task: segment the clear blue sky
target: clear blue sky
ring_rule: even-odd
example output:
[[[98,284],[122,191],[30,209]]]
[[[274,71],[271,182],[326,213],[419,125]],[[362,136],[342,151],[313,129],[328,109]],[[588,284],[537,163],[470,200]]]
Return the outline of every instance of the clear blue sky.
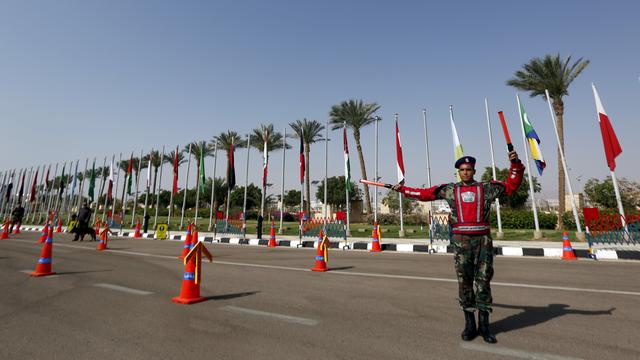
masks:
[[[456,124],[466,153],[478,157],[480,167],[490,164],[483,98],[489,98],[498,166],[507,166],[496,112],[504,109],[513,134],[518,134],[515,91],[504,84],[529,58],[554,53],[592,60],[590,65],[571,87],[565,102],[566,151],[575,186],[579,191],[587,178],[608,176],[590,83],[595,81],[624,151],[618,158],[617,175],[639,181],[634,158],[639,153],[637,104],[640,99],[640,50],[638,18],[640,3],[633,1],[444,2],[402,1],[397,2],[332,1],[3,1],[0,5],[0,115],[3,137],[1,170],[79,159],[131,152],[209,139],[229,128],[243,134],[263,123],[273,123],[280,131],[290,122],[305,117],[325,122],[331,105],[353,97],[380,104],[383,121],[380,130],[380,174],[387,183],[395,181],[395,156],[393,150],[393,113],[399,113],[408,184],[424,185],[426,176],[421,108],[428,108],[433,182],[452,181],[453,155],[447,105],[454,105]],[[545,101],[520,95],[542,142],[542,150],[549,166],[541,179],[544,198],[556,197],[557,168],[554,133]],[[329,176],[342,174],[340,133],[332,132]],[[373,125],[362,132],[368,172],[373,178]],[[324,145],[312,147],[312,180],[323,176]],[[296,188],[296,149],[288,151],[286,188]],[[282,154],[277,152],[271,155],[271,181],[279,194]],[[260,154],[251,152],[250,181],[259,182],[261,171]],[[360,170],[351,136],[352,178],[360,179]],[[244,169],[245,152],[236,155],[238,169]],[[524,158],[521,138],[513,135],[516,148]],[[218,176],[224,173],[225,160],[218,162]],[[238,170],[238,183],[244,184],[244,173]],[[211,173],[211,158],[206,170]]]

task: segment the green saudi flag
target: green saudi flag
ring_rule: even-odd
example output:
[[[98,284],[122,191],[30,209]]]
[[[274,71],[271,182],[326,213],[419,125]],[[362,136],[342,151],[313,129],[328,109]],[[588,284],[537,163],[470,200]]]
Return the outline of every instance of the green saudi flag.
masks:
[[[96,176],[95,167],[95,160],[94,160],[91,171],[90,176],[88,192],[88,196],[91,200],[92,203],[94,200],[94,193]]]

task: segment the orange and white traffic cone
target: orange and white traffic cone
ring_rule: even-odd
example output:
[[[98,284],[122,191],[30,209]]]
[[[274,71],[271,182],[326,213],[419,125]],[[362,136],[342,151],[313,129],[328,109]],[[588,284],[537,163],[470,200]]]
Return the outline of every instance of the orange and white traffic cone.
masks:
[[[8,219],[3,225],[3,228],[2,233],[0,236],[0,240],[9,238],[9,228],[11,223]]]
[[[317,252],[315,258],[315,266],[311,270],[315,272],[324,272],[329,270],[327,266],[328,257],[329,239],[324,234],[322,228],[319,235],[321,240],[318,243]]]
[[[196,260],[194,256],[192,259],[185,264],[185,268],[183,278],[180,294],[178,297],[171,298],[174,303],[191,304],[207,300],[205,298],[200,296],[200,284],[195,282],[196,268]]]
[[[268,247],[276,247],[277,245],[275,231],[275,225],[273,220],[272,222],[270,232],[270,238],[268,243]]]
[[[21,233],[20,229],[21,225],[21,222],[18,222],[16,227],[14,229],[13,234],[19,234]]]
[[[57,224],[56,233],[61,233],[62,231],[62,221],[63,220],[59,219]]]
[[[141,238],[142,236],[140,230],[140,221],[138,217],[135,229],[134,238]]]
[[[184,258],[189,252],[192,246],[192,244],[191,223],[189,223],[187,227],[187,231],[181,255],[180,254],[179,259],[184,259]]]
[[[46,239],[42,249],[41,254],[38,260],[35,271],[30,274],[30,276],[37,277],[46,276],[56,274],[52,270],[53,256],[52,258],[53,242],[53,227],[50,227],[48,233],[47,239]]]
[[[108,236],[111,231],[107,224],[105,222],[104,227],[102,231],[101,230],[99,243],[96,250],[99,251],[108,249],[107,244],[108,246]]]
[[[562,260],[577,260],[577,258],[571,244],[567,234],[567,232],[563,232],[563,251]]]
[[[372,234],[373,238],[372,242],[372,246],[370,252],[381,252],[382,250],[380,244],[380,235],[379,226],[377,222],[374,222]]]
[[[45,242],[48,235],[48,232],[50,227],[48,221],[43,228],[42,233],[39,239],[39,243],[43,243]]]

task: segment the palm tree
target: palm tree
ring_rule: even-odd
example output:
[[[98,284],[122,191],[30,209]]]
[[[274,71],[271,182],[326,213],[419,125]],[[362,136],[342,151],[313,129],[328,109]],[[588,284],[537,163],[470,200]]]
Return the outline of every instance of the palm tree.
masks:
[[[261,124],[259,128],[253,129],[253,133],[250,137],[250,146],[256,148],[260,153],[264,153],[264,147],[266,142],[267,157],[269,152],[283,148],[283,137],[281,133],[275,132],[273,124],[265,125]],[[264,206],[266,189],[266,185],[263,181],[260,215],[264,217]]]
[[[546,54],[544,58],[533,58],[528,63],[524,64],[522,70],[515,71],[514,78],[507,80],[506,84],[520,90],[529,91],[531,97],[542,96],[546,101],[545,89],[549,91],[553,108],[556,118],[556,122],[560,143],[560,147],[564,152],[564,132],[563,121],[564,107],[563,96],[569,95],[568,90],[569,86],[576,78],[588,65],[591,61],[581,58],[571,64],[571,55],[565,59],[561,59],[559,54],[553,55]],[[565,176],[561,160],[560,149],[558,149],[557,159],[558,167],[558,192],[559,204],[558,229],[563,230],[563,224],[562,215],[565,211]]]
[[[307,173],[305,179],[306,185],[305,183],[306,189],[305,194],[307,199],[305,211],[310,215],[310,161],[309,157],[310,149],[310,144],[314,143],[323,139],[322,132],[325,128],[322,124],[315,120],[308,120],[306,117],[301,120],[297,120],[294,122],[289,124],[295,133],[295,137],[299,139],[301,136],[304,144],[305,158],[305,168]]]
[[[168,153],[164,158],[164,162],[170,164],[172,168],[172,172],[173,171],[173,167],[176,157],[176,153],[177,151],[177,155],[178,163],[177,162],[178,167],[186,162],[185,155],[184,157],[184,152],[180,150],[176,147],[176,150],[173,150]],[[173,208],[175,204],[171,203],[171,212],[173,212]],[[172,187],[171,192],[173,192],[173,188]]]
[[[242,148],[246,146],[246,143],[240,135],[236,131],[228,130],[213,137],[210,143],[215,144],[217,141],[218,148],[224,149],[228,160],[230,154],[231,146],[233,143],[234,153],[236,148]],[[227,164],[227,176],[225,182],[226,182],[227,196],[226,195],[227,204],[229,204],[230,197],[230,193],[233,189],[229,187],[229,164]],[[233,181],[235,182],[235,177]]]
[[[363,127],[375,122],[374,113],[381,107],[376,103],[365,103],[361,100],[350,99],[332,107],[330,113],[330,123],[333,125],[331,130],[341,129],[346,122],[346,126],[352,129],[360,164],[362,178],[367,179],[367,175],[365,165],[360,138],[360,132]],[[372,209],[368,186],[364,185],[365,204],[367,213],[372,214]]]

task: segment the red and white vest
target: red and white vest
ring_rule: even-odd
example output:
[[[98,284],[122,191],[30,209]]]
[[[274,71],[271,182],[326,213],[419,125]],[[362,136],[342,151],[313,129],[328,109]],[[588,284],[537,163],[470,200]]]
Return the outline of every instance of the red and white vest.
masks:
[[[490,228],[489,223],[484,221],[484,197],[483,188],[481,183],[476,184],[467,186],[467,185],[456,184],[454,187],[454,192],[457,215],[458,222],[452,225],[452,234],[479,235],[490,234]]]

